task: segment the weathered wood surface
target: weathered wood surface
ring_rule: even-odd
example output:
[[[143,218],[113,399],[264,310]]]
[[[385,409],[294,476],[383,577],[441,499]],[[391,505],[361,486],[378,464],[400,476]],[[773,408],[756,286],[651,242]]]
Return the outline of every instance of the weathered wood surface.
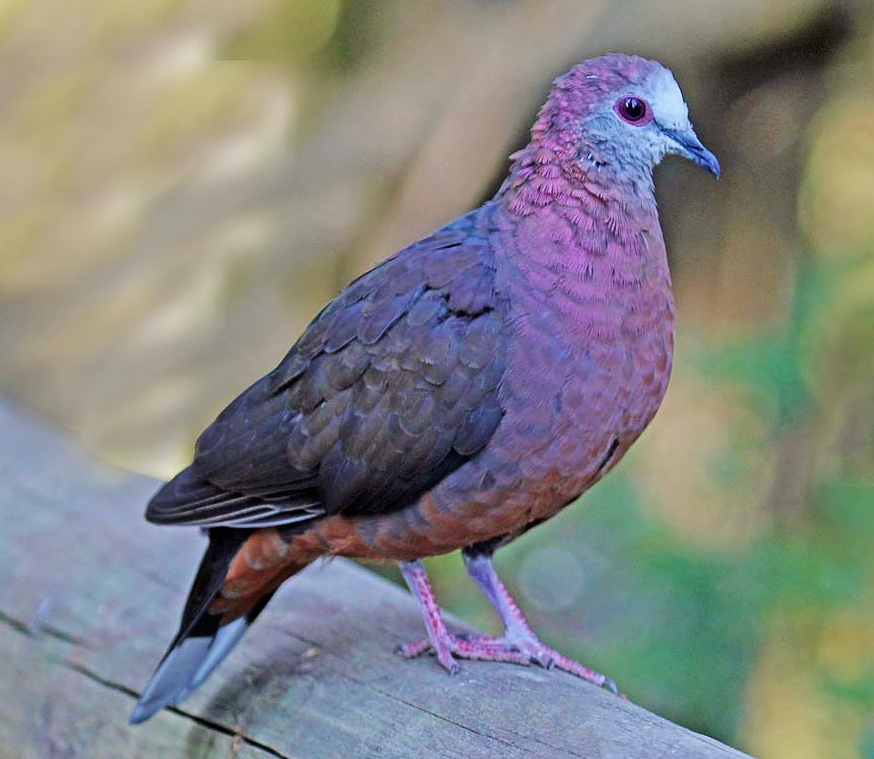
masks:
[[[170,637],[203,544],[194,530],[149,527],[142,519],[143,504],[156,485],[153,480],[120,472],[95,462],[63,434],[0,398],[0,757],[46,759],[57,757],[408,757],[677,757],[732,758],[743,754],[684,729],[572,677],[535,668],[465,662],[460,675],[450,678],[429,658],[406,662],[392,653],[393,646],[422,632],[416,609],[406,592],[344,560],[309,569],[282,591],[229,659],[181,709],[163,712],[144,725],[129,728],[126,718]]]

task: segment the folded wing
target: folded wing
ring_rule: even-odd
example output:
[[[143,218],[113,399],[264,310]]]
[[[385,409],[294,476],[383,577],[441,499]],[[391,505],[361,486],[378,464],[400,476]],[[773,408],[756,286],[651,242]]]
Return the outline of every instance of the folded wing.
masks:
[[[199,437],[194,462],[158,492],[147,509],[147,518],[155,523],[255,528],[309,521],[327,514],[374,514],[405,507],[484,447],[503,417],[497,391],[504,371],[504,322],[499,293],[495,292],[493,259],[486,240],[473,234],[476,218],[471,214],[403,251],[354,282],[318,315],[277,368],[239,395]]]

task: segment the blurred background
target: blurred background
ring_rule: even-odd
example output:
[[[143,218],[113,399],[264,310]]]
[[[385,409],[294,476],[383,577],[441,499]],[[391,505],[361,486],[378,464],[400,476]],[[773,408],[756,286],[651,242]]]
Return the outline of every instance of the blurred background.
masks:
[[[0,16],[0,390],[63,425],[100,456],[128,468],[167,478],[188,461],[197,434],[238,391],[276,364],[312,316],[356,274],[491,195],[556,76],[580,59],[614,49],[656,57],[676,71],[699,134],[724,165],[721,181],[672,158],[657,171],[658,196],[676,284],[678,331],[675,374],[664,407],[625,462],[579,504],[498,554],[497,564],[544,640],[615,678],[633,702],[766,759],[874,757],[874,40],[874,2],[858,0],[661,0],[419,0],[211,0],[4,0]],[[490,630],[497,626],[454,555],[430,562],[439,596],[451,610]]]

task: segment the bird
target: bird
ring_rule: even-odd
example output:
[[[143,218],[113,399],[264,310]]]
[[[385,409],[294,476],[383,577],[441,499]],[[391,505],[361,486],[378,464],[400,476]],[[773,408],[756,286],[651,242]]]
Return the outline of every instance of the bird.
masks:
[[[430,652],[450,674],[458,671],[458,658],[537,665],[566,672],[618,693],[614,681],[542,644],[493,567],[493,552],[557,514],[613,468],[653,418],[666,392],[672,363],[675,312],[670,273],[654,192],[653,167],[674,153],[719,176],[719,160],[700,142],[689,119],[686,101],[671,71],[656,61],[618,52],[580,62],[555,80],[525,147],[510,156],[510,171],[492,199],[393,255],[350,284],[316,316],[278,365],[238,396],[197,439],[192,463],[159,489],[145,509],[152,524],[199,526],[209,537],[174,638],[130,716],[135,724],[188,697],[225,658],[283,583],[318,558],[338,556],[397,563],[422,613],[426,635],[399,648],[409,658]],[[460,550],[468,573],[499,615],[506,631],[499,636],[450,633],[421,559]]]

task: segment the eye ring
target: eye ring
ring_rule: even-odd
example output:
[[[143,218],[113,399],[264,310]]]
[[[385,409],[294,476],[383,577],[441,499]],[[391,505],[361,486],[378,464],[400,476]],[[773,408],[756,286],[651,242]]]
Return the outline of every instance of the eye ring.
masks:
[[[650,122],[653,118],[651,109],[645,100],[633,95],[628,95],[619,98],[614,105],[614,109],[623,121],[636,126],[641,126]]]

